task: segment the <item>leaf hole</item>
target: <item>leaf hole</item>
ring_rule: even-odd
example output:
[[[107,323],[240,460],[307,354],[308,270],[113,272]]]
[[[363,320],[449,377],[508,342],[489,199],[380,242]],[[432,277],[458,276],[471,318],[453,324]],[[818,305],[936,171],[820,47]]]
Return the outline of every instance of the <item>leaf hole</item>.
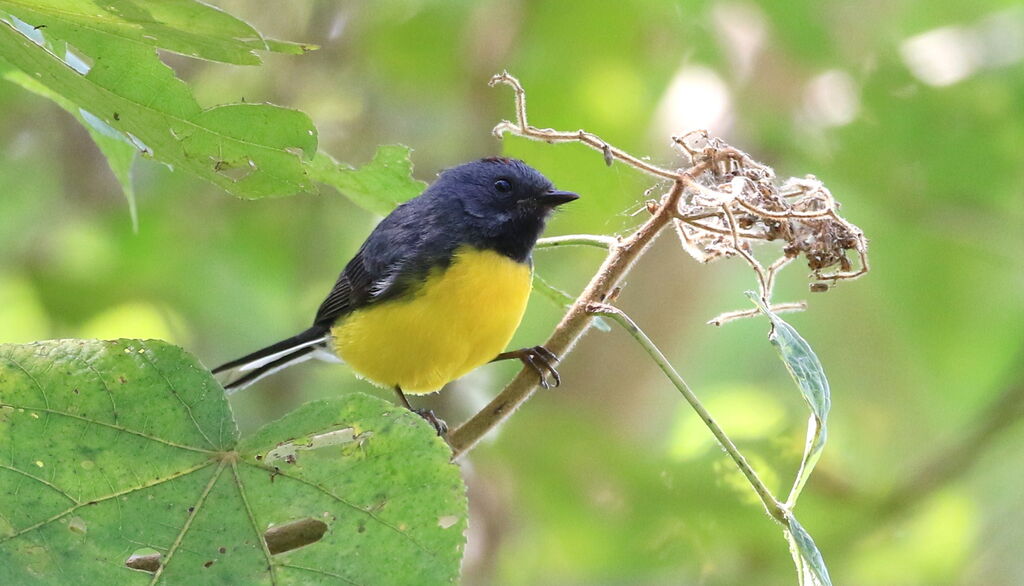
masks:
[[[256,164],[250,157],[239,161],[229,161],[221,159],[215,160],[212,168],[215,172],[228,178],[235,182],[241,181],[259,169]]]
[[[92,59],[87,56],[76,48],[67,43],[65,51],[65,56],[63,60],[66,64],[80,74],[85,75],[89,73],[93,65]]]
[[[266,453],[264,457],[267,462],[275,462],[281,460],[289,464],[294,464],[298,460],[299,452],[354,445],[361,446],[372,436],[372,432],[357,433],[356,429],[352,427],[347,427],[313,435],[305,438],[282,443],[272,450]]]

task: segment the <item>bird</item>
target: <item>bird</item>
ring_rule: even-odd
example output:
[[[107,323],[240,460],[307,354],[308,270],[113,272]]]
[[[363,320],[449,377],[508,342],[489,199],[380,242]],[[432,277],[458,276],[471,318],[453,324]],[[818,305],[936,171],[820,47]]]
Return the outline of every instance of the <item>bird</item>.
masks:
[[[504,157],[487,157],[444,170],[424,192],[398,206],[379,222],[343,270],[315,314],[312,326],[296,335],[214,368],[212,373],[225,375],[223,386],[228,393],[236,392],[279,370],[313,358],[346,363],[357,376],[376,385],[393,389],[400,404],[430,422],[440,436],[446,434],[447,426],[429,410],[412,408],[406,394],[429,394],[488,362],[517,358],[536,373],[543,387],[560,384],[558,357],[541,345],[513,350],[505,350],[523,317],[532,285],[533,249],[554,209],[579,198],[575,192],[558,190],[545,176],[522,161]]]

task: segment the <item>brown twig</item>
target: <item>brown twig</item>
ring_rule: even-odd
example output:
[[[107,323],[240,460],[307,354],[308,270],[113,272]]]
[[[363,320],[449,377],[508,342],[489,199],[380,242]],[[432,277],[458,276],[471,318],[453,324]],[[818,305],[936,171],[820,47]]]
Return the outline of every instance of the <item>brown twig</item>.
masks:
[[[702,176],[694,175],[687,184],[688,196],[677,213],[676,230],[685,249],[700,262],[709,262],[723,257],[736,256],[743,258],[757,275],[762,301],[770,302],[776,273],[802,253],[806,257],[816,283],[811,286],[815,291],[827,288],[825,282],[856,278],[868,271],[867,242],[860,229],[837,214],[838,204],[828,190],[813,176],[791,179],[781,185],[776,184],[773,171],[740,151],[699,131],[673,140],[693,161],[710,160],[713,171]],[[752,243],[779,240],[785,242],[782,256],[766,268],[750,252]],[[856,269],[847,257],[848,250],[856,255]],[[840,269],[829,272],[836,265]]]
[[[548,350],[563,358],[585,333],[593,318],[586,310],[589,303],[602,303],[610,296],[626,274],[665,226],[670,225],[675,217],[685,185],[692,181],[692,177],[707,170],[710,165],[706,162],[698,163],[685,170],[671,171],[655,166],[609,144],[596,135],[585,131],[565,132],[549,129],[541,129],[528,125],[524,90],[518,81],[506,72],[492,77],[489,85],[506,84],[513,88],[515,95],[516,121],[501,121],[493,131],[499,137],[507,132],[530,139],[551,142],[580,142],[602,153],[606,160],[617,159],[652,176],[673,181],[671,189],[658,202],[648,206],[652,216],[630,235],[621,239],[602,242],[607,244],[609,252],[601,266],[590,282],[562,319],[544,345]],[[447,439],[453,450],[453,459],[458,458],[472,448],[484,435],[503,421],[536,391],[539,382],[533,370],[524,367],[490,403],[468,420],[448,434]]]
[[[802,252],[807,258],[816,278],[853,278],[867,271],[866,242],[860,230],[837,215],[833,196],[815,179],[791,180],[780,187],[774,184],[774,172],[738,150],[700,132],[673,139],[676,145],[685,151],[691,164],[684,170],[671,171],[646,162],[585,131],[565,132],[528,125],[524,90],[518,81],[506,72],[493,77],[489,85],[508,84],[515,92],[516,121],[501,121],[493,131],[500,138],[505,132],[544,142],[580,142],[600,152],[609,166],[616,159],[656,178],[672,180],[671,189],[657,201],[646,202],[651,216],[628,237],[613,239],[573,236],[548,241],[549,246],[581,244],[608,248],[607,258],[543,345],[550,351],[563,358],[586,332],[596,314],[616,320],[639,341],[702,418],[748,480],[770,515],[785,527],[801,580],[828,583],[828,576],[815,546],[793,517],[790,504],[781,504],[771,493],[656,346],[625,314],[608,304],[618,295],[621,280],[666,226],[674,226],[685,249],[703,263],[725,256],[740,256],[751,266],[758,278],[762,310],[767,311],[776,274]],[[524,367],[489,404],[446,436],[457,460],[533,395],[540,383],[534,370]],[[786,240],[785,254],[766,268],[749,252],[752,241]],[[717,323],[754,315],[758,311],[740,311],[718,316]],[[852,249],[859,254],[860,268],[854,272],[845,253]],[[776,304],[775,310],[800,310],[804,303]],[[821,271],[838,264],[841,270],[825,275]],[[704,145],[694,145],[693,136],[701,137]]]
[[[493,87],[501,83],[512,87],[515,95],[516,121],[502,121],[493,129],[493,133],[500,138],[507,132],[523,137],[550,143],[561,142],[580,142],[601,152],[607,161],[617,159],[654,176],[675,181],[681,177],[679,173],[655,166],[611,145],[596,135],[582,130],[571,132],[559,131],[552,129],[540,129],[529,125],[527,119],[525,92],[518,80],[506,71],[493,77],[488,84]]]
[[[653,215],[632,234],[609,246],[609,254],[590,282],[562,319],[544,345],[548,350],[563,358],[585,333],[594,317],[585,310],[590,303],[599,303],[608,298],[634,264],[664,227],[671,222],[675,205],[682,192],[682,182],[676,182]],[[447,439],[453,450],[453,459],[459,457],[468,451],[488,432],[503,421],[535,392],[539,384],[536,372],[524,367],[491,402],[468,420],[448,434]]]
[[[543,142],[579,142],[601,153],[607,163],[617,160],[653,177],[673,181],[670,190],[658,201],[649,201],[647,208],[652,216],[629,236],[619,238],[571,236],[546,242],[551,246],[582,244],[609,248],[605,261],[544,344],[547,349],[563,358],[586,331],[593,318],[585,312],[588,304],[605,302],[647,247],[666,226],[674,226],[686,251],[703,263],[727,256],[741,256],[757,275],[761,299],[769,306],[776,275],[800,253],[806,254],[816,279],[836,280],[855,277],[867,271],[866,242],[860,230],[836,214],[836,202],[822,184],[811,177],[790,180],[778,187],[774,181],[774,172],[742,152],[700,131],[673,138],[674,144],[686,154],[690,166],[673,171],[652,164],[604,141],[598,135],[582,130],[571,132],[533,127],[528,123],[525,91],[514,77],[505,72],[491,78],[489,85],[508,84],[514,91],[516,121],[504,120],[494,127],[494,134],[500,137],[507,133]],[[489,404],[447,435],[455,458],[459,458],[531,396],[539,384],[533,371],[524,367]],[[783,256],[765,268],[750,251],[751,242],[778,240],[788,243]],[[722,314],[711,322],[719,324],[758,314],[753,311],[735,311]],[[860,257],[859,269],[852,270],[844,252],[854,249]],[[805,308],[804,302],[774,305],[778,311],[795,311]],[[841,270],[826,274],[821,271],[838,264]]]

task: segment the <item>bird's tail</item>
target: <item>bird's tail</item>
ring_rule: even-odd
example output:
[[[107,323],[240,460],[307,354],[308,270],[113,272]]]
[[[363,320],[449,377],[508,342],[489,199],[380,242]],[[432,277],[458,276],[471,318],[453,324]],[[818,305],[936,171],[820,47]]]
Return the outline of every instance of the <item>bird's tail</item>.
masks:
[[[229,395],[242,389],[265,377],[291,365],[325,354],[327,347],[328,328],[321,326],[313,326],[297,335],[212,369],[213,374],[231,372],[222,385]]]

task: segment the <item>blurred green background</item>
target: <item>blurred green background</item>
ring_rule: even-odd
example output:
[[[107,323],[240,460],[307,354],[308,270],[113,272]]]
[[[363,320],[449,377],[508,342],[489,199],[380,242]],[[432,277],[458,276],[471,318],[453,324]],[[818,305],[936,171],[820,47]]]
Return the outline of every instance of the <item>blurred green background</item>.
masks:
[[[494,140],[489,129],[512,112],[511,91],[486,87],[490,75],[508,68],[527,88],[532,123],[566,129],[584,128],[663,165],[676,165],[667,137],[702,126],[774,167],[780,177],[812,173],[824,180],[871,241],[872,273],[824,294],[810,294],[801,266],[783,272],[776,301],[809,300],[808,312],[786,316],[818,352],[833,385],[830,443],[796,510],[818,543],[836,584],[1024,584],[1024,424],[1024,163],[1024,6],[1011,2],[682,2],[625,0],[578,3],[500,0],[255,3],[235,0],[216,3],[271,36],[322,45],[304,57],[268,55],[264,67],[238,67],[165,56],[205,104],[267,100],[309,112],[320,130],[321,147],[343,161],[361,165],[381,143],[413,146],[417,177],[428,180],[444,167],[496,152],[523,158],[583,198],[553,219],[547,234],[622,233],[638,223],[648,179],[583,147]],[[145,160],[134,168],[141,227],[133,233],[127,206],[103,159],[82,128],[58,107],[8,83],[0,86],[0,135],[6,154],[0,164],[0,342],[19,342],[56,337],[157,337],[181,344],[211,366],[304,329],[338,272],[377,220],[334,192],[252,202],[233,199],[209,184]],[[784,540],[704,427],[635,344],[621,332],[591,332],[565,362],[561,389],[541,392],[464,462],[472,506],[465,584],[792,584],[796,579]],[[699,266],[666,234],[630,276],[620,304],[659,344],[773,489],[783,493],[795,472],[804,438],[805,406],[769,343],[765,320],[748,320],[713,329],[704,322],[722,311],[749,307],[743,291],[754,286],[752,274],[738,261]],[[306,364],[260,383],[232,399],[241,428],[252,429],[315,397],[372,389],[338,365]],[[454,425],[483,405],[514,372],[514,364],[486,366],[422,403]],[[536,253],[539,274],[564,290],[579,291],[602,258],[596,249],[561,249]],[[561,314],[557,306],[535,295],[514,345],[542,342]]]

